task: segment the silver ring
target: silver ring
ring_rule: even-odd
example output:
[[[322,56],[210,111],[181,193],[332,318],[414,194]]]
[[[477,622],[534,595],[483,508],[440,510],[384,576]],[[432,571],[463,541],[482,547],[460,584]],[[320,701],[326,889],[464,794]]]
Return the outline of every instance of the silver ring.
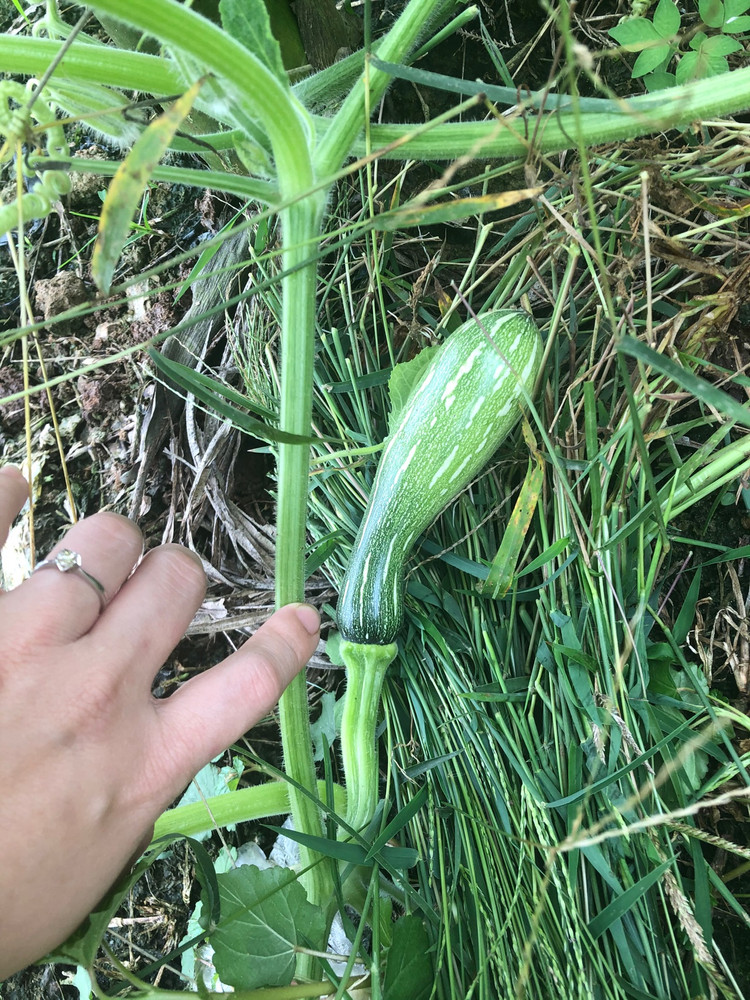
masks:
[[[89,584],[96,593],[100,602],[100,610],[104,609],[107,602],[105,588],[96,578],[83,569],[81,555],[69,549],[62,549],[55,556],[51,556],[36,565],[31,574],[47,568],[52,568],[64,573],[72,572],[81,577],[85,582]]]

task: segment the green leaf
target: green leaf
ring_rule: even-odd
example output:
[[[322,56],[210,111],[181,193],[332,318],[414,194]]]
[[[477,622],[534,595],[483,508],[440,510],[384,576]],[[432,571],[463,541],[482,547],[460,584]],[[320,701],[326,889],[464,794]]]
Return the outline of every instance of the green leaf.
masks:
[[[701,566],[698,566],[694,574],[672,630],[673,636],[676,642],[681,645],[686,641],[688,633],[694,622],[696,605],[700,592],[700,585],[702,574]]]
[[[653,23],[656,30],[662,38],[671,38],[679,32],[681,20],[679,12],[675,3],[670,0],[660,0],[653,16]]]
[[[631,72],[634,79],[645,75],[660,67],[669,60],[672,54],[672,48],[667,44],[662,44],[642,51],[638,56]]]
[[[644,77],[643,81],[650,93],[668,89],[676,85],[676,78],[674,73],[669,72],[662,68],[660,68]]]
[[[627,19],[608,31],[610,35],[625,51],[640,51],[663,39],[655,28],[651,21],[645,18],[640,17]]]
[[[368,861],[376,857],[379,852],[406,826],[422,807],[428,798],[428,786],[424,785],[410,801],[400,810],[396,816],[377,837],[367,854]]]
[[[711,56],[706,63],[705,71],[703,75],[704,78],[720,75],[729,71],[729,66],[725,56]]]
[[[646,892],[660,880],[665,873],[673,864],[672,860],[667,860],[652,871],[614,900],[589,922],[588,928],[593,939],[597,939],[617,921],[623,918]]]
[[[525,566],[519,574],[519,578],[537,570],[543,566],[547,566],[555,560],[561,553],[567,549],[571,541],[571,535],[566,535],[551,543],[543,552]]]
[[[729,21],[739,15],[745,14],[750,8],[750,0],[727,0],[724,4],[724,31],[728,30],[726,26]]]
[[[339,547],[341,539],[344,535],[343,531],[337,530],[313,542],[306,553],[304,568],[304,578],[306,582],[328,559]]]
[[[180,800],[177,807],[203,802],[208,799],[220,795],[228,794],[235,789],[243,769],[243,764],[239,758],[235,758],[233,767],[226,766],[221,768],[210,762],[202,768],[190,784]],[[202,841],[212,834],[210,829],[193,834],[195,840]],[[235,824],[228,824],[226,829],[235,830]]]
[[[214,962],[221,981],[240,989],[288,985],[294,977],[297,947],[318,946],[325,932],[325,918],[320,908],[309,903],[306,893],[294,870],[276,867],[261,870],[251,865],[246,865],[217,876],[222,908],[222,920],[208,938],[215,952]]]
[[[697,376],[689,370],[635,338],[624,337],[617,342],[618,351],[641,361],[667,376],[674,382],[704,403],[718,410],[741,426],[750,427],[750,406],[740,402],[726,392]]]
[[[597,781],[559,799],[545,803],[545,808],[552,809],[557,809],[591,796],[600,790],[618,781],[656,755],[661,749],[680,736],[691,727],[696,719],[690,718],[679,725],[648,750],[632,760],[628,764]]]
[[[267,824],[268,829],[297,842],[320,854],[352,865],[372,867],[374,861],[389,869],[400,870],[411,868],[418,862],[419,856],[416,850],[408,848],[384,847],[372,858],[366,848],[357,843],[347,842],[346,843],[289,829],[277,827]]]
[[[154,348],[149,348],[148,354],[157,367],[173,382],[183,388],[211,410],[231,421],[233,425],[253,437],[270,442],[299,443],[309,444],[314,439],[280,431],[252,417],[248,413],[224,401],[227,399],[238,400],[242,406],[260,411],[264,409],[235,390],[214,379],[187,366],[167,358]]]
[[[129,235],[132,221],[151,177],[193,104],[203,83],[202,78],[194,84],[162,114],[152,121],[138,138],[110,182],[100,217],[97,236],[92,257],[92,276],[98,289],[107,295],[110,289],[116,264]]]
[[[383,988],[383,1000],[426,1000],[430,995],[434,980],[433,964],[430,954],[430,940],[426,929],[420,919],[414,915],[406,915],[397,921],[393,928],[393,942],[388,952]]]
[[[702,47],[702,51],[706,53],[710,60],[717,56],[722,57],[742,49],[741,43],[736,39],[728,37],[724,35],[716,35],[707,39]]]
[[[329,746],[333,743],[340,729],[340,722],[343,711],[343,699],[336,699],[335,692],[324,692],[321,698],[319,715],[311,725],[311,733],[314,749],[314,757],[315,761],[322,761],[324,754],[324,736]]]
[[[150,348],[148,354],[160,370],[187,391],[196,396],[196,387],[208,390],[212,394],[227,400],[243,411],[250,410],[267,419],[277,419],[278,415],[275,411],[265,407],[218,379],[197,371],[188,365],[183,364],[167,357],[154,348]],[[221,402],[217,398],[214,402]],[[214,399],[213,395],[209,398]]]
[[[496,212],[542,193],[542,187],[516,189],[471,197],[450,199],[427,204],[422,196],[388,211],[377,214],[368,222],[368,227],[377,231],[394,231],[420,225],[431,225],[462,220],[489,212]]]
[[[532,518],[542,491],[544,475],[544,462],[536,451],[529,459],[529,467],[521,489],[509,519],[499,547],[492,561],[487,579],[480,589],[482,593],[491,592],[494,599],[505,597],[517,576],[517,564],[528,533]]]
[[[288,85],[288,80],[283,63],[280,46],[272,34],[269,15],[264,0],[220,0],[219,7],[222,26],[229,35],[239,42],[255,56],[281,81]]]
[[[750,32],[750,16],[737,16],[727,20],[723,29],[726,33],[735,34]]]
[[[326,642],[326,647],[325,652],[332,665],[339,666],[344,666],[344,661],[340,649],[341,642],[343,641],[341,635],[338,631],[331,630],[328,635]]]
[[[408,778],[413,780],[425,773],[435,768],[439,768],[446,762],[464,754],[466,752],[462,749],[423,760],[419,763],[404,769],[404,775]]]
[[[701,19],[706,26],[716,28],[722,28],[725,18],[725,5],[719,0],[699,0],[698,8]]]
[[[680,60],[676,69],[676,82],[680,85],[686,83],[695,78],[699,71],[698,63],[699,61],[699,52],[687,52]]]
[[[593,656],[573,647],[568,646],[554,642],[547,643],[551,649],[562,654],[562,656],[582,666],[592,673],[596,673],[599,667],[599,661]]]
[[[434,357],[436,351],[440,350],[441,345],[424,348],[411,360],[397,364],[392,371],[388,384],[388,389],[391,406],[388,422],[389,430],[395,425],[409,397],[421,380],[426,368]]]

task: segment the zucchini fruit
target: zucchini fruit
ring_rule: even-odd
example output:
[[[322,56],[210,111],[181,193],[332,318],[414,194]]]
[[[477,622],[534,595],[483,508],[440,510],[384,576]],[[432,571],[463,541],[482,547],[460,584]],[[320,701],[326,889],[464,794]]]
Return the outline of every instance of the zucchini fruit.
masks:
[[[542,359],[542,340],[531,316],[520,310],[494,310],[462,324],[435,354],[405,402],[400,415],[389,436],[379,464],[369,502],[355,542],[337,610],[338,628],[344,640],[359,644],[387,645],[394,641],[403,621],[404,566],[414,541],[480,471],[515,424],[534,385]]]

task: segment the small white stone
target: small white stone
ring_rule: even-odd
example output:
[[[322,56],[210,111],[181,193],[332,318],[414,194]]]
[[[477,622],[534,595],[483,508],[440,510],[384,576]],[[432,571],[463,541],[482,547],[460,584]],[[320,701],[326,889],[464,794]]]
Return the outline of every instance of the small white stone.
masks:
[[[55,563],[59,571],[66,572],[75,568],[79,567],[81,563],[81,559],[80,555],[68,549],[64,549],[59,552],[55,558]]]

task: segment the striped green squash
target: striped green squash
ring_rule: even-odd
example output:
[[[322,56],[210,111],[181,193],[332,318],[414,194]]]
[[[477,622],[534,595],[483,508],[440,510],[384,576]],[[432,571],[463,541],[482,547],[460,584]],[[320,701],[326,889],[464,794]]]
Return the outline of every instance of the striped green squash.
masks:
[[[416,539],[486,464],[521,415],[526,395],[531,392],[541,363],[543,345],[537,328],[528,313],[512,310],[496,310],[463,324],[450,336],[428,364],[423,375],[406,400],[401,413],[386,442],[368,504],[350,560],[337,611],[339,630],[344,639],[353,643],[383,645],[392,643],[403,621],[404,564]]]

